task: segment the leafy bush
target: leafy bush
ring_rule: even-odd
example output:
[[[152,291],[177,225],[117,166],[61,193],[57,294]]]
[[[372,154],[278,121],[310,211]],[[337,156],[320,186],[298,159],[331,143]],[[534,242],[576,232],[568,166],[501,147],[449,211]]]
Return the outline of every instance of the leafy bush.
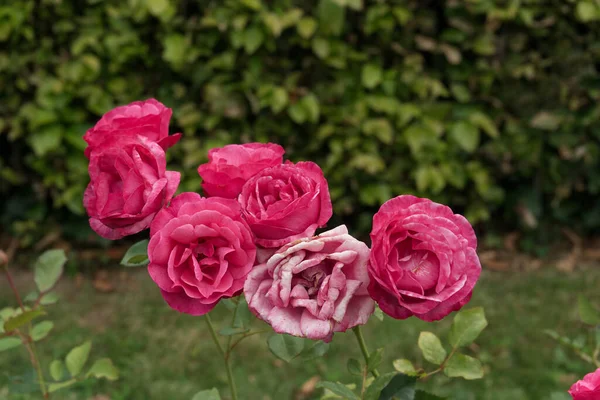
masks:
[[[197,165],[205,161],[207,149],[231,142],[272,140],[284,146],[293,160],[312,159],[321,164],[330,183],[336,214],[362,232],[368,232],[374,207],[399,193],[412,193],[450,204],[473,222],[484,222],[493,215],[502,216],[507,228],[541,228],[559,222],[590,230],[600,228],[599,61],[600,7],[595,1],[386,0],[233,0],[221,1],[153,0],[103,1],[9,0],[0,7],[0,76],[4,84],[0,112],[0,159],[1,223],[21,235],[54,214],[64,218],[82,213],[82,193],[88,180],[81,136],[100,115],[114,106],[153,96],[175,109],[173,129],[184,131],[183,143],[174,150],[184,176],[182,190],[198,190]]]

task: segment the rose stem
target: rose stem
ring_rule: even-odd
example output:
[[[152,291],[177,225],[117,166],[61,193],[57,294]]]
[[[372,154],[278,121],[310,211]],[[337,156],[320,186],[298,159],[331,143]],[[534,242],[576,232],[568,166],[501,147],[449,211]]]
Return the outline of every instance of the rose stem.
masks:
[[[368,365],[368,362],[370,355],[363,336],[362,333],[360,326],[357,326],[353,328],[352,329],[356,337],[365,361]],[[374,377],[378,377],[379,376],[379,372],[375,369],[374,368],[371,372]]]
[[[36,350],[32,340],[28,337],[21,337],[22,342],[26,347],[30,355],[31,362],[36,371],[41,391],[44,399],[49,399],[49,394],[47,391]],[[9,259],[12,255],[10,249],[8,254],[2,254],[2,262],[0,265],[4,269],[7,280],[23,313],[25,312],[25,308],[19,293],[15,285],[9,270],[8,265]],[[31,322],[29,325],[29,329],[31,332]]]
[[[238,400],[237,392],[232,373],[231,364],[224,349],[219,341],[209,314],[205,314],[205,318],[212,338],[219,352],[223,358],[225,365],[227,374],[228,382],[230,388],[232,400]]]

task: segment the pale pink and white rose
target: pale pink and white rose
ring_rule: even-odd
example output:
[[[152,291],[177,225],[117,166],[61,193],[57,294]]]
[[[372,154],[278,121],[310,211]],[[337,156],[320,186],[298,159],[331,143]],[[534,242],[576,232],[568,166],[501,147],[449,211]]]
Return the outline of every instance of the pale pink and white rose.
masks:
[[[342,332],[359,325],[365,324],[374,310],[374,303],[367,290],[369,279],[367,271],[369,248],[363,243],[349,235],[346,227],[343,225],[314,237],[300,239],[283,247],[262,264],[255,266],[248,276],[244,288],[244,293],[250,309],[254,314],[271,325],[276,332],[317,340],[331,341],[334,332]]]

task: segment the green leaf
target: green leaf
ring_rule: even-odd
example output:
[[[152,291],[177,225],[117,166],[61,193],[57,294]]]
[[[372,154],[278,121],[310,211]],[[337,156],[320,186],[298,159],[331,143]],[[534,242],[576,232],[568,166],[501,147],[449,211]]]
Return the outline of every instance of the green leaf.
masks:
[[[87,371],[86,377],[104,378],[108,380],[115,380],[119,378],[119,373],[117,369],[109,358],[101,358],[103,359],[96,360],[88,372]]]
[[[56,381],[62,380],[66,372],[64,363],[60,360],[53,360],[51,363],[49,368],[51,377]]]
[[[431,332],[423,331],[425,332],[421,332],[418,341],[418,345],[422,353],[424,358],[428,361],[436,365],[440,365],[445,359],[447,355],[446,351],[443,347],[440,340],[436,335]]]
[[[412,387],[412,392],[414,395],[414,385],[415,377],[411,377],[395,372],[389,372],[381,375],[374,380],[367,388],[364,394],[364,400],[379,400],[383,394],[382,391],[391,383],[394,377],[399,376],[398,380],[393,383],[395,389],[396,385],[402,386],[405,382],[413,382]],[[401,395],[404,397],[397,397],[403,400],[408,398],[412,400],[412,397],[405,397],[410,395],[411,387],[410,384]]]
[[[374,119],[370,119],[364,122],[362,129],[363,132],[368,135],[377,137],[382,143],[387,144],[391,144],[393,140],[394,134],[393,129],[390,123],[387,119],[383,118],[378,118]]]
[[[313,39],[312,43],[312,47],[313,51],[320,59],[324,59],[328,57],[330,53],[330,47],[329,43],[326,39],[320,38],[319,39],[318,37]]]
[[[38,289],[41,293],[50,290],[56,284],[63,272],[64,265],[67,260],[64,250],[56,249],[46,251],[40,255],[34,265],[34,279]]]
[[[383,359],[383,348],[380,348],[375,351],[371,353],[367,361],[367,368],[369,372],[370,372],[376,369],[381,363]]]
[[[576,14],[579,19],[584,22],[589,22],[599,18],[600,16],[600,11],[591,1],[583,0],[577,3],[576,10]]]
[[[362,374],[362,368],[361,364],[358,360],[351,358],[350,358],[347,363],[347,369],[350,374],[357,376],[361,376]]]
[[[282,111],[287,105],[289,101],[289,97],[287,92],[284,88],[280,87],[275,87],[272,92],[271,99],[271,110],[276,114]]]
[[[265,38],[264,32],[260,28],[256,26],[252,26],[245,32],[244,41],[244,48],[247,54],[251,54],[255,53],[262,44]]]
[[[560,117],[547,111],[540,111],[531,119],[530,124],[533,127],[541,130],[545,130],[552,131],[558,129],[562,121]]]
[[[600,325],[600,312],[594,308],[588,299],[584,295],[579,295],[578,300],[578,308],[580,317],[583,322],[590,325]]]
[[[223,336],[231,336],[239,334],[243,334],[249,332],[250,330],[249,328],[237,327],[226,327],[219,330],[219,334]]]
[[[335,394],[340,396],[344,399],[358,400],[359,399],[356,394],[355,394],[347,387],[343,384],[339,382],[333,382],[324,381],[316,383],[316,388],[324,388],[329,390]]]
[[[22,343],[20,339],[12,337],[6,337],[8,338],[4,338],[0,339],[0,352],[14,348],[15,348],[21,345]]]
[[[310,17],[303,17],[298,21],[297,26],[297,31],[300,36],[305,39],[309,39],[314,33],[317,27],[317,23],[316,20]]]
[[[39,295],[40,294],[36,291],[33,291],[29,293],[23,298],[24,303],[25,302],[35,302],[37,299]]]
[[[482,366],[479,360],[459,353],[456,353],[449,359],[444,368],[444,374],[450,377],[461,377],[468,380],[478,379],[482,378],[484,374]]]
[[[163,59],[177,68],[181,66],[185,63],[187,55],[187,51],[189,50],[189,43],[185,36],[177,33],[173,33],[168,35],[169,36],[164,37],[163,44],[164,47],[162,55]]]
[[[289,335],[283,334],[276,334],[269,337],[267,342],[270,350],[274,355],[284,361],[289,362],[301,353],[304,347],[304,339]]]
[[[376,307],[374,311],[374,314],[373,314],[379,321],[383,321],[384,319],[384,314],[382,310],[377,306]]]
[[[300,360],[307,361],[317,358],[321,357],[326,354],[329,349],[329,344],[322,341],[309,341],[314,344],[306,349],[306,346],[299,356]]]
[[[149,264],[148,254],[147,247],[148,249],[149,240],[146,239],[138,242],[133,245],[128,249],[120,263],[124,266],[129,267],[143,266]]]
[[[244,328],[250,326],[251,317],[252,315],[248,307],[247,303],[243,297],[240,297],[236,309],[235,318],[233,324],[233,328]]]
[[[378,65],[372,64],[366,64],[362,69],[361,77],[362,85],[368,89],[373,89],[381,83],[382,79],[383,73],[381,69]]]
[[[34,325],[31,331],[31,336],[34,341],[38,341],[44,339],[54,327],[54,323],[51,321],[43,321],[39,323],[35,325]]]
[[[487,325],[488,323],[485,317],[484,310],[480,306],[472,309],[462,311],[457,314],[454,319],[449,336],[449,342],[454,347],[465,346],[471,344],[479,335]]]
[[[406,375],[402,374],[396,374],[382,390],[378,400],[389,400],[393,399],[400,400],[414,400],[415,390],[416,377]]]
[[[28,141],[36,156],[41,157],[45,156],[48,153],[58,149],[61,147],[63,129],[57,125],[53,125],[44,127],[30,136]]]
[[[474,152],[478,148],[480,140],[480,134],[478,128],[470,122],[466,121],[461,121],[452,125],[449,132],[450,137],[464,150],[470,153]]]
[[[241,4],[242,4],[251,9],[257,11],[261,9],[262,7],[261,1],[259,0],[240,0]]]
[[[195,394],[192,400],[221,400],[220,394],[216,388],[213,388],[209,390],[204,390]]]
[[[64,382],[58,383],[50,383],[48,386],[48,391],[51,393],[71,386],[77,382],[77,380],[75,379],[71,379],[69,380]]]
[[[480,112],[475,112],[469,116],[469,121],[481,129],[489,136],[492,138],[496,138],[499,137],[499,132],[494,122],[486,115]]]
[[[43,309],[39,308],[32,310],[26,311],[13,317],[8,319],[4,324],[4,330],[7,332],[11,332],[27,324],[39,316],[46,315],[46,313]]]
[[[445,398],[440,397],[436,395],[420,390],[416,390],[414,400],[444,400]]]
[[[91,341],[88,341],[83,344],[72,349],[68,354],[65,359],[67,368],[69,371],[72,377],[76,377],[80,373],[88,358],[90,353],[92,344]]]
[[[300,102],[296,102],[295,104],[291,105],[288,109],[288,114],[293,121],[299,124],[301,124],[306,121],[307,115],[306,117],[306,112],[305,110]]]
[[[159,16],[167,10],[169,6],[169,0],[146,0],[146,5],[148,9],[149,12],[154,16]]]
[[[338,36],[342,33],[345,20],[345,8],[341,6],[332,0],[320,0],[317,10],[317,14],[318,16],[320,29],[323,33]]]
[[[40,301],[41,306],[42,305],[51,305],[56,303],[59,299],[59,298],[58,294],[54,292],[50,292],[45,294],[44,295]]]
[[[404,374],[409,375],[415,375],[417,372],[414,366],[410,360],[406,359],[398,359],[393,361],[393,366],[395,370]]]

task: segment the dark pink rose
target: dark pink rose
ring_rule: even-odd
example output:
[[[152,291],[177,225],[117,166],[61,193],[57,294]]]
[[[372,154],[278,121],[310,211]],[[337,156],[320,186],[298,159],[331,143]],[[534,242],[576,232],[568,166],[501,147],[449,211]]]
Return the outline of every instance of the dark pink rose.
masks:
[[[332,215],[332,207],[327,182],[320,167],[312,162],[301,162],[294,164],[288,161],[284,164],[262,170],[247,181],[238,199],[242,208],[242,212],[255,236],[256,244],[266,248],[279,247],[297,239],[312,236],[317,228],[325,225]]]
[[[572,397],[573,400],[596,400],[600,399],[600,368],[595,371],[595,372],[587,374],[583,379],[577,382],[572,386],[568,392]]]
[[[148,250],[149,263],[148,270],[151,277],[161,290],[162,295],[171,308],[192,315],[204,315],[214,308],[220,299],[235,296],[241,293],[246,277],[254,264],[256,251],[251,232],[246,222],[241,218],[239,204],[234,200],[219,198],[202,198],[199,194],[187,192],[177,196],[172,200],[170,206],[160,211],[152,222]]]
[[[374,310],[374,303],[367,290],[369,280],[367,269],[369,250],[366,245],[349,235],[344,225],[311,238],[303,238],[287,245],[275,253],[266,263],[255,266],[249,274],[244,287],[244,293],[250,309],[256,315],[271,325],[276,332],[318,340],[330,341],[334,332],[342,332],[355,326],[365,324]]]
[[[282,157],[285,152],[283,148],[277,144],[250,143],[241,145],[235,144],[209,150],[208,155],[209,162],[198,167],[198,172],[203,180],[202,186],[204,193],[208,196],[217,196],[236,199],[241,192],[243,186],[249,178],[266,168],[282,164]]]
[[[463,216],[453,213],[449,207],[425,199],[407,195],[403,195],[387,201],[374,216],[371,235],[372,244],[369,265],[370,284],[369,289],[370,294],[384,312],[396,319],[405,319],[413,315],[425,321],[432,321],[441,319],[453,311],[459,310],[470,300],[473,288],[479,277],[481,270],[480,263],[476,252],[477,240],[471,225]]]
[[[85,153],[86,157],[90,158],[90,154],[94,148],[106,140],[111,140],[115,136],[143,136],[149,140],[157,143],[165,150],[175,144],[180,138],[182,134],[168,135],[169,123],[172,114],[172,110],[155,99],[150,99],[143,101],[138,101],[122,106],[116,108],[106,113],[94,127],[88,130],[84,136],[84,140],[88,143]]]
[[[121,136],[100,143],[92,152],[88,169],[91,180],[84,194],[84,203],[92,229],[106,239],[114,240],[137,233],[149,227],[152,220],[158,211],[167,205],[177,189],[180,179],[180,173],[166,170],[165,152],[158,144],[143,137]]]

